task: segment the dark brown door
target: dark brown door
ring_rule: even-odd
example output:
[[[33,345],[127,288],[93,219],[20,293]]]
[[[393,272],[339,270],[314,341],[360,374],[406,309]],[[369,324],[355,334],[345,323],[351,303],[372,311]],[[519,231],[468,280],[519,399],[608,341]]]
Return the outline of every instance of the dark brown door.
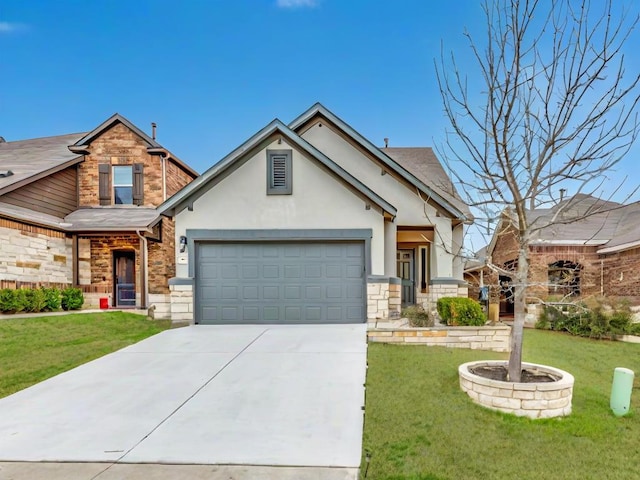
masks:
[[[114,306],[136,306],[135,271],[135,252],[127,251],[115,251],[113,255],[114,266],[113,270],[114,274],[114,283],[115,297]]]
[[[414,263],[414,250],[405,249],[401,250],[397,250],[397,275],[401,280],[402,284],[401,298],[402,306],[413,305],[415,302],[415,286]]]

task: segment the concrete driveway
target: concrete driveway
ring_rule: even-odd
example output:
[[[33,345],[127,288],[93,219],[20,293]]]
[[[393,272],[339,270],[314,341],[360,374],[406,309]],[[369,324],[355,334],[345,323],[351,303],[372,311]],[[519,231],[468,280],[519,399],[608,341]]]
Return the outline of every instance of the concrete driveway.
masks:
[[[84,462],[213,465],[246,465],[357,468],[360,462],[366,363],[366,325],[276,326],[195,326],[167,331],[0,400],[0,461],[37,462]]]

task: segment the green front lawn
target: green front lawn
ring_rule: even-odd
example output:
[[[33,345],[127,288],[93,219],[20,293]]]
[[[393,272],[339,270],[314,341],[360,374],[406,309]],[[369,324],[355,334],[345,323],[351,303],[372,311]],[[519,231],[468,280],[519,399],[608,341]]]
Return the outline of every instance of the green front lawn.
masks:
[[[168,328],[169,322],[149,321],[145,316],[121,312],[75,314],[24,319],[0,318],[0,398],[11,394],[43,380],[134,343]]]
[[[575,376],[572,416],[566,418],[534,421],[490,411],[474,404],[459,388],[457,366],[467,361],[506,358],[505,354],[435,347],[369,344],[364,439],[363,451],[372,453],[366,478],[379,480],[492,479],[640,479],[640,392],[638,388],[640,371],[640,345],[578,338],[555,332],[528,330],[525,334],[523,361],[546,364],[568,371]],[[610,412],[609,399],[614,367],[631,368],[636,374],[630,414],[618,419]],[[363,460],[362,479],[367,467]]]

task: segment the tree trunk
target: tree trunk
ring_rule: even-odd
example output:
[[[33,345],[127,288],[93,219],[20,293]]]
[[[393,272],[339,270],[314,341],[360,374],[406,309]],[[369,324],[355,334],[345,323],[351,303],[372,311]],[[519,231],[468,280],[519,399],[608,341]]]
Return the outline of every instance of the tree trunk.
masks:
[[[508,377],[511,382],[521,382],[523,332],[526,315],[525,307],[526,287],[528,276],[528,263],[527,246],[525,245],[520,247],[514,292],[514,320],[511,335],[511,348],[508,369]]]

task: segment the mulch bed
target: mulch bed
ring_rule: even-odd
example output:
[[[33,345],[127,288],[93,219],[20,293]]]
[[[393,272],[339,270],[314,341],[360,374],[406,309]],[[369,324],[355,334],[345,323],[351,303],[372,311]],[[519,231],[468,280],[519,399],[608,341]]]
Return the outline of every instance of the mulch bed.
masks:
[[[499,381],[507,381],[508,370],[506,366],[480,366],[469,369],[472,373],[481,377]],[[560,380],[560,377],[537,369],[525,369],[522,369],[522,371],[520,383],[550,383]]]

